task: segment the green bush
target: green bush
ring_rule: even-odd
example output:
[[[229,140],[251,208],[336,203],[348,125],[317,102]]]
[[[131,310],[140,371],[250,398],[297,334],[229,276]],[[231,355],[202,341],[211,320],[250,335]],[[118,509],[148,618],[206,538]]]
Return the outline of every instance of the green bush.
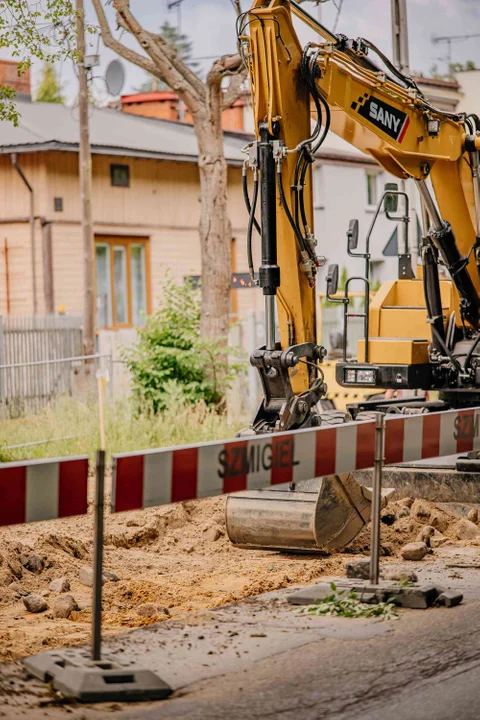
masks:
[[[163,285],[163,300],[159,308],[148,318],[145,326],[139,330],[139,340],[134,345],[124,349],[123,356],[131,373],[133,394],[142,408],[151,408],[155,413],[176,404],[194,404],[202,401],[208,406],[222,407],[225,394],[235,374],[243,368],[239,363],[228,363],[228,355],[236,352],[226,348],[226,340],[208,341],[200,338],[200,293],[191,283],[177,284],[169,275]]]

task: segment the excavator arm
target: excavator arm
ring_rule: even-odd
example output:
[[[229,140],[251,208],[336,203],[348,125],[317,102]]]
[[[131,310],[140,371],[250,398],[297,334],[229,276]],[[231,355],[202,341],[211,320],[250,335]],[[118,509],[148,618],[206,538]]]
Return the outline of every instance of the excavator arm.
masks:
[[[251,9],[238,19],[239,48],[249,69],[256,139],[248,148],[244,169],[244,191],[250,218],[247,242],[250,272],[265,296],[265,344],[253,352],[251,362],[259,371],[265,396],[247,433],[265,433],[366,419],[373,412],[431,412],[452,407],[477,405],[480,388],[479,276],[480,256],[480,194],[478,180],[480,121],[477,117],[446,113],[432,106],[411,78],[402,75],[369,41],[336,35],[318,23],[294,0],[255,0]],[[357,360],[347,360],[348,282],[341,301],[345,307],[344,359],[336,365],[336,380],[347,387],[440,390],[440,401],[383,399],[348,407],[349,412],[324,412],[321,401],[327,392],[321,365],[326,352],[315,337],[315,275],[323,260],[318,252],[331,238],[315,239],[312,196],[312,164],[328,132],[333,132],[375,160],[388,174],[414,183],[420,195],[424,225],[421,253],[422,265],[417,277],[411,266],[408,246],[399,258],[399,278],[383,284],[369,305],[369,250],[355,253],[359,223],[350,222],[348,254],[365,258],[365,275],[359,278],[365,284],[365,336],[359,343]],[[370,518],[369,494],[351,475],[316,478],[306,483],[237,494],[228,497],[226,514],[227,530],[232,543],[245,547],[328,552],[345,547]],[[292,13],[318,33],[319,41],[301,48],[292,20]],[[327,296],[334,300],[339,268],[332,265],[327,275]],[[261,262],[255,272],[252,247],[254,227],[261,236]],[[383,198],[407,195],[390,187]],[[253,195],[248,188],[249,169],[253,174]],[[276,311],[280,337],[276,338]]]
[[[438,276],[439,261],[447,268],[453,287],[447,314],[454,314],[456,324],[474,343],[479,320],[479,296],[480,214],[477,167],[480,142],[478,119],[441,111],[430,104],[411,78],[401,75],[371,42],[334,34],[311,18],[295,0],[255,0],[251,9],[238,20],[239,44],[249,70],[257,141],[249,152],[260,178],[262,257],[258,280],[266,298],[267,325],[272,333],[273,300],[276,296],[280,336],[279,347],[267,336],[265,349],[251,359],[260,369],[269,406],[269,353],[306,343],[310,349],[309,357],[295,356],[297,364],[287,368],[293,395],[287,403],[276,402],[274,412],[256,416],[262,431],[317,424],[318,419],[311,415],[313,398],[307,397],[308,413],[291,412],[295,395],[308,393],[317,372],[314,367],[323,357],[323,350],[315,344],[315,272],[321,261],[317,254],[313,215],[311,165],[326,134],[331,131],[371,157],[390,174],[402,179],[414,179],[429,224],[423,254],[426,319],[432,329],[421,352],[403,342],[400,355],[436,367],[434,372],[408,372],[402,378],[403,387],[417,381],[422,388],[427,383],[440,389],[452,386],[452,373],[459,375],[462,388],[476,384],[472,372],[461,372],[446,343],[442,293]],[[292,12],[319,33],[319,43],[302,48],[293,25]],[[378,360],[394,356],[397,349],[390,343],[387,353],[379,341],[371,347]],[[408,295],[407,282],[418,296],[418,280],[402,280],[402,296]],[[378,385],[389,386],[389,372],[380,372]],[[363,357],[369,357],[369,338],[364,338]],[[269,168],[262,166],[270,146]],[[276,282],[271,281],[272,264],[276,266]],[[434,353],[425,359],[430,342]],[[278,367],[279,373],[286,373],[286,367]],[[370,313],[375,321],[375,306]]]

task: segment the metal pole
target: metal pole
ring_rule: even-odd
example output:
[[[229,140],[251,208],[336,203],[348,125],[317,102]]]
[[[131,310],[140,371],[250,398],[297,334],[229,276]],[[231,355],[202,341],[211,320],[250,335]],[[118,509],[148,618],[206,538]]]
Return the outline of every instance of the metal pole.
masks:
[[[407,12],[407,7],[406,0],[391,0],[392,41],[393,51],[393,63],[402,73],[409,74],[409,58],[408,35]]]
[[[84,276],[83,349],[86,356],[94,353],[95,313],[94,308],[94,241],[92,217],[92,164],[89,131],[89,103],[87,69],[84,64],[85,50],[84,5],[83,0],[76,0],[76,21],[78,64],[79,90],[79,132],[80,136],[79,149],[79,169],[83,242]]]
[[[265,295],[265,341],[267,350],[275,350],[275,295]]]
[[[384,415],[376,412],[375,445],[374,472],[373,477],[371,524],[370,574],[370,584],[377,585],[379,581],[380,534],[381,497],[382,485],[383,454],[384,440]]]
[[[92,657],[93,661],[101,661],[101,623],[102,601],[103,559],[104,510],[104,489],[105,467],[105,449],[97,450],[96,459],[96,480],[95,499],[94,522],[94,573],[93,596],[92,629]]]

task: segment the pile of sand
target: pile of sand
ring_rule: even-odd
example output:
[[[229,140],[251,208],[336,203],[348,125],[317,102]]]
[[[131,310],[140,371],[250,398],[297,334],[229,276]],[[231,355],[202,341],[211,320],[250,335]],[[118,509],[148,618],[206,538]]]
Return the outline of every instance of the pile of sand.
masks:
[[[221,497],[106,517],[104,566],[118,575],[119,581],[104,584],[104,634],[108,634],[236,601],[249,596],[299,583],[308,583],[323,575],[343,574],[344,565],[352,553],[369,553],[369,530],[365,529],[345,553],[324,557],[241,550],[231,546],[225,534],[224,514],[225,498]],[[87,641],[90,635],[91,611],[91,589],[79,583],[79,570],[92,564],[92,514],[84,517],[0,529],[0,660],[8,660],[47,649]],[[396,520],[389,526],[382,524],[383,555],[395,557],[405,543],[415,539],[424,524],[434,524],[449,540],[455,540],[454,527],[457,519],[421,500],[421,514],[417,514],[420,501],[416,501],[408,516]],[[50,609],[40,614],[28,613],[17,590],[8,587],[12,579],[30,593],[48,593],[51,580],[67,576],[71,585],[71,592],[80,607],[68,620],[55,618]],[[154,617],[139,616],[137,609],[143,602],[164,606],[168,612]],[[46,566],[38,574],[24,567],[25,558],[33,553],[43,559]],[[404,501],[389,504],[384,514],[396,515],[404,505]],[[57,594],[50,592],[45,598],[50,607]]]

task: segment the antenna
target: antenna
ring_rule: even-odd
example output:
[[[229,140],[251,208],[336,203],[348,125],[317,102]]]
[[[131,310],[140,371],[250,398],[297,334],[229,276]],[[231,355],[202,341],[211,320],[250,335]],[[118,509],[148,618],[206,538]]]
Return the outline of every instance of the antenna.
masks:
[[[169,11],[176,7],[177,9],[177,32],[180,33],[181,31],[181,7],[184,0],[169,0],[167,3],[167,8]]]
[[[115,97],[121,93],[125,80],[125,72],[123,64],[118,59],[114,59],[107,66],[105,74],[105,83],[109,94]]]
[[[480,32],[475,34],[456,35],[448,36],[432,36],[431,40],[433,44],[447,44],[447,56],[446,58],[449,68],[452,62],[452,52],[451,48],[452,42],[466,41],[466,40],[480,37]]]

